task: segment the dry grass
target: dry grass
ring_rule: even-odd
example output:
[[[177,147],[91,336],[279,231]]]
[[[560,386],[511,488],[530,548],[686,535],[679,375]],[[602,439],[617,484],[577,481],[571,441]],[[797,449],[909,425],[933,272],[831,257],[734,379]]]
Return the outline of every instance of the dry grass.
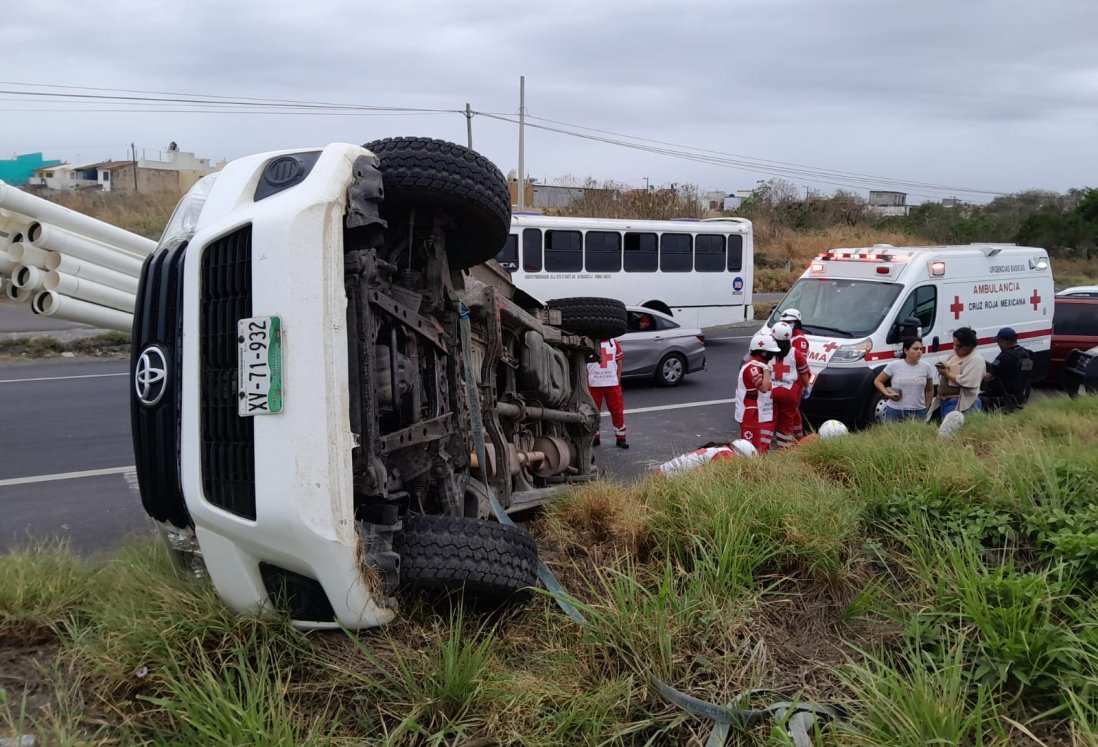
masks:
[[[142,194],[106,193],[95,191],[65,191],[41,190],[33,194],[81,213],[155,240],[159,238],[181,194],[175,193]]]

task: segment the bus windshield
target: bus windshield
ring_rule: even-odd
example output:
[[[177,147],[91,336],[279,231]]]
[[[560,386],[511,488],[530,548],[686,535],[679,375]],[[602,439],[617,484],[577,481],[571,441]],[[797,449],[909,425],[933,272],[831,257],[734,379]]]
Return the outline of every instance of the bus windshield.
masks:
[[[876,331],[900,293],[901,286],[897,284],[858,280],[804,278],[795,284],[775,310],[769,322],[772,326],[779,318],[781,310],[795,308],[801,311],[803,328],[806,334],[847,338],[863,337]]]

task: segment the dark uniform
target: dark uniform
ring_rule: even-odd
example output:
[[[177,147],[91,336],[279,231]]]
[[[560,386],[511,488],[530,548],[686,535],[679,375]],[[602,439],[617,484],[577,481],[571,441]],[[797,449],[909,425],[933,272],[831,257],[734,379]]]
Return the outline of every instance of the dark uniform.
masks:
[[[1026,348],[1016,345],[1001,351],[993,363],[987,365],[987,371],[994,377],[985,384],[985,392],[988,397],[999,400],[1002,409],[1007,412],[1017,410],[1026,404],[1029,396],[1033,365],[1032,355]]]

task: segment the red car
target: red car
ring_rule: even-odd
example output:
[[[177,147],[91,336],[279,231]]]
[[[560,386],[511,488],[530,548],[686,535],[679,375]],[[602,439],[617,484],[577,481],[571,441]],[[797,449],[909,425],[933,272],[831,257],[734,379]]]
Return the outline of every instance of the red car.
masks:
[[[1098,345],[1098,297],[1056,296],[1055,303],[1051,356],[1048,381],[1059,382],[1062,376],[1065,361],[1073,350],[1087,350]]]

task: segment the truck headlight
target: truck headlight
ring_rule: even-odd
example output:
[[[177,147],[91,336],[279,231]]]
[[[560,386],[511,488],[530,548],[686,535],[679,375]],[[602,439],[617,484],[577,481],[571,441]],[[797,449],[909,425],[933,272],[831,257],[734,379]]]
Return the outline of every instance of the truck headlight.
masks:
[[[864,358],[866,354],[872,350],[872,341],[868,338],[857,343],[849,344],[838,347],[833,355],[831,360],[838,362],[855,362]]]
[[[187,241],[194,235],[204,206],[218,176],[216,172],[203,177],[194,184],[181,199],[172,214],[157,245],[162,247],[172,243],[177,244]]]

